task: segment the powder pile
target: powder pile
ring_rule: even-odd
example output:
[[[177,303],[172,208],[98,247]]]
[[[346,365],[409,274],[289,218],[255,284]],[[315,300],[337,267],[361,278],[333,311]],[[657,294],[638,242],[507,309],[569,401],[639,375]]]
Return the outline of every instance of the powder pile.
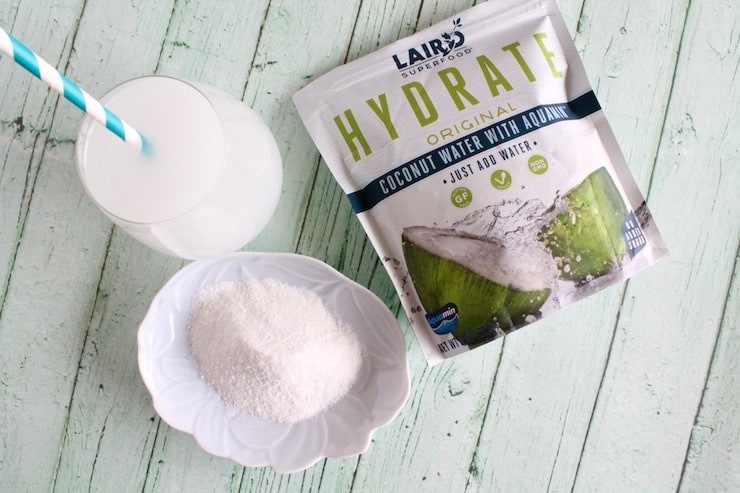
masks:
[[[192,307],[188,325],[190,350],[202,375],[229,405],[254,416],[283,423],[294,423],[314,416],[341,399],[350,389],[356,380],[362,363],[361,346],[352,328],[337,321],[314,292],[272,279],[239,281],[212,284],[198,293]]]

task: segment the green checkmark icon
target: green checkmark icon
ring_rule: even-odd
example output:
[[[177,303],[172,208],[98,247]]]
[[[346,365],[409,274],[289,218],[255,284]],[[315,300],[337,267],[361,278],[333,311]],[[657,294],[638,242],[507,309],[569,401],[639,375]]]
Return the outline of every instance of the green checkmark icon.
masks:
[[[511,175],[507,170],[500,169],[493,172],[491,176],[491,183],[493,187],[499,190],[504,190],[510,187],[512,183],[512,179]]]

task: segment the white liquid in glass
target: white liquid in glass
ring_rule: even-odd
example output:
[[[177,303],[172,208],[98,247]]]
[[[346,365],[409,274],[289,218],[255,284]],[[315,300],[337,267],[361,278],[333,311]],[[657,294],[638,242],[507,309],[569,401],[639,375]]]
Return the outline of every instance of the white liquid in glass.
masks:
[[[84,186],[91,197],[114,222],[140,241],[167,254],[188,258],[214,257],[238,249],[254,237],[265,226],[275,209],[281,188],[282,172],[279,151],[271,133],[258,116],[239,101],[211,88],[193,85],[170,77],[151,76],[132,80],[114,89],[101,99],[102,103],[142,133],[152,143],[153,155],[142,155],[102,126],[88,118],[83,122],[78,139],[78,170]]]

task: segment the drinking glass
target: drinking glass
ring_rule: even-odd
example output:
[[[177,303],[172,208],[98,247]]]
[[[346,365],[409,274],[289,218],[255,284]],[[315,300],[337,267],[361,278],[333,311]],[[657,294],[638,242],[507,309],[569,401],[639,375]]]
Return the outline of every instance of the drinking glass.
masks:
[[[256,236],[267,224],[277,205],[282,185],[282,164],[278,147],[270,130],[255,112],[238,100],[214,88],[165,76],[145,76],[119,84],[100,99],[103,104],[142,133],[151,144],[151,152],[138,151],[88,116],[83,121],[78,135],[76,153],[78,174],[88,195],[113,222],[139,241],[165,254],[188,259],[216,257],[239,249]]]

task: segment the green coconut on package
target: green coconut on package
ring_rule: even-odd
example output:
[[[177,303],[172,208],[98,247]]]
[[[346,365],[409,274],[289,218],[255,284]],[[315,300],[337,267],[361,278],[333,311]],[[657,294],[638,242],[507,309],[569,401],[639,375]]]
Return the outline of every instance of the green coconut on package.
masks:
[[[555,217],[541,229],[539,236],[557,261],[561,278],[583,284],[608,273],[618,266],[627,253],[626,245],[621,228],[627,216],[628,211],[616,186],[606,169],[602,167],[587,176],[584,180],[565,194],[561,204],[553,205],[549,211]]]
[[[427,313],[432,313],[451,303],[455,305],[458,317],[457,327],[451,332],[461,343],[472,346],[480,345],[531,321],[539,314],[539,310],[549,296],[554,276],[546,254],[534,244],[526,248],[513,249],[493,239],[481,237],[454,230],[418,226],[404,229],[402,237],[402,247],[410,278]]]

